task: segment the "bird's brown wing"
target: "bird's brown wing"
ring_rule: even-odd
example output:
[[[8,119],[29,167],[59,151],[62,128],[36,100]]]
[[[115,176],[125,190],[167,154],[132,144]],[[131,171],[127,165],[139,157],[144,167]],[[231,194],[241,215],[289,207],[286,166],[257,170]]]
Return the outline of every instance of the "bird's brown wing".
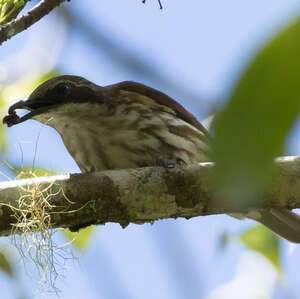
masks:
[[[163,105],[171,109],[176,113],[177,117],[192,125],[202,132],[207,138],[209,140],[212,138],[206,129],[196,118],[196,117],[186,110],[184,107],[167,95],[157,90],[140,83],[129,81],[125,81],[112,85],[106,87],[110,89],[115,91],[122,90],[133,92],[143,95],[155,101],[158,105]]]

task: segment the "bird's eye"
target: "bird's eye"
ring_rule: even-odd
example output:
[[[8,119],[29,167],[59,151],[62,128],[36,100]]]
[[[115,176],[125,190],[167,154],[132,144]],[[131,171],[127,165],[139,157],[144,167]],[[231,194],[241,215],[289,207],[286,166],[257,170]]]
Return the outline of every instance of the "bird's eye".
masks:
[[[70,84],[66,83],[59,83],[59,84],[55,86],[55,92],[57,96],[63,97],[68,95],[71,89],[71,88]]]

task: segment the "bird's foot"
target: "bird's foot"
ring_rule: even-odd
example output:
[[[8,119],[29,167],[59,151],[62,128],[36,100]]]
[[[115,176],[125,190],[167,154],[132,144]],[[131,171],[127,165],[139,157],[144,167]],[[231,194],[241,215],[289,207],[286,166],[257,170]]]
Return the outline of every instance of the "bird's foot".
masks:
[[[181,168],[186,166],[187,165],[185,161],[182,159],[177,157],[177,158],[170,159],[163,156],[158,156],[156,160],[156,165],[159,166],[169,169],[176,168],[176,167]]]

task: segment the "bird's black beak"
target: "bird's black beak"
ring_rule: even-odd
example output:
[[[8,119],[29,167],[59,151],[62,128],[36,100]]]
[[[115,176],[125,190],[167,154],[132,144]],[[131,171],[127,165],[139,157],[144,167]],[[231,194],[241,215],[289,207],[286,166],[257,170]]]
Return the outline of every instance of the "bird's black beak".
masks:
[[[18,124],[30,119],[34,116],[39,114],[45,111],[51,104],[52,103],[44,100],[45,99],[41,99],[35,98],[37,99],[29,99],[25,101],[22,100],[16,103],[9,107],[8,114],[3,119],[3,124],[7,124],[8,128],[16,124]],[[17,109],[22,109],[29,110],[30,112],[21,117],[18,116],[16,112]]]

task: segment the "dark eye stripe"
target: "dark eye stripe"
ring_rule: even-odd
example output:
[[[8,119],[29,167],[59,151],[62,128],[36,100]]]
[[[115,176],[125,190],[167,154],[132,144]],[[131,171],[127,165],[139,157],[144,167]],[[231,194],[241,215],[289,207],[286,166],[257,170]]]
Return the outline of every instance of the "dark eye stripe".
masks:
[[[68,95],[71,89],[71,85],[67,83],[62,82],[62,83],[57,84],[54,88],[55,94],[60,97],[64,97],[64,96]]]

